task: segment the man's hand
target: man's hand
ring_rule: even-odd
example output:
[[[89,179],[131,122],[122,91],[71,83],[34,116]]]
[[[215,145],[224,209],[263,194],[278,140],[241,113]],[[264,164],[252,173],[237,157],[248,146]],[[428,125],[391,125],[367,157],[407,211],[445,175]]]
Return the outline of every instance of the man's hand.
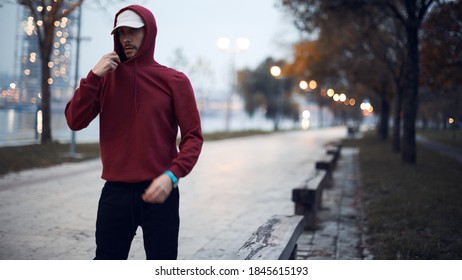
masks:
[[[171,192],[173,187],[172,182],[169,176],[165,174],[163,174],[158,177],[154,179],[150,185],[145,191],[142,196],[142,198],[145,202],[150,203],[157,203],[161,204],[162,203],[167,199]]]
[[[100,77],[101,77],[105,76],[108,72],[113,71],[117,68],[118,64],[121,62],[119,57],[116,52],[113,51],[103,56],[97,64],[95,65],[93,69],[92,68],[93,73]]]

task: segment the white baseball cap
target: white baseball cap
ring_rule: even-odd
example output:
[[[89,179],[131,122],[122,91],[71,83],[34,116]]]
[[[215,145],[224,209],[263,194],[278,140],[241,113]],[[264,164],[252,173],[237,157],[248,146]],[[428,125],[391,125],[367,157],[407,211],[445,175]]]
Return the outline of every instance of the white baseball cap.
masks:
[[[117,16],[116,25],[112,31],[111,34],[113,34],[117,28],[121,27],[125,27],[140,28],[144,26],[144,23],[140,16],[135,12],[131,10],[128,9],[121,13]]]

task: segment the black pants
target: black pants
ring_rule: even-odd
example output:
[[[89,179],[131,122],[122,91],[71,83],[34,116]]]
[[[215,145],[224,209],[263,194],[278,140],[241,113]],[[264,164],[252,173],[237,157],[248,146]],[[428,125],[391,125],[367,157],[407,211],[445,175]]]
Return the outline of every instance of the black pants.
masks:
[[[147,259],[154,259],[169,260],[177,258],[179,223],[179,193],[177,188],[173,189],[170,195],[163,204],[154,204],[146,203],[142,200],[141,195],[151,182],[133,183],[106,182],[99,201],[96,225],[96,255],[95,259],[127,259],[130,249],[131,244],[139,225],[143,231],[144,246]]]

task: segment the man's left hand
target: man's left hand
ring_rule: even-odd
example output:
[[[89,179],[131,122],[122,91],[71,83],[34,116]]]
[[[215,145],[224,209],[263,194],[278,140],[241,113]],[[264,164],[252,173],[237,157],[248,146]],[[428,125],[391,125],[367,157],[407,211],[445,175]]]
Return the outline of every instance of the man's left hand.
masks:
[[[172,182],[169,176],[164,173],[153,180],[149,187],[145,191],[142,196],[143,200],[148,203],[160,204],[164,202],[170,194],[172,190]]]

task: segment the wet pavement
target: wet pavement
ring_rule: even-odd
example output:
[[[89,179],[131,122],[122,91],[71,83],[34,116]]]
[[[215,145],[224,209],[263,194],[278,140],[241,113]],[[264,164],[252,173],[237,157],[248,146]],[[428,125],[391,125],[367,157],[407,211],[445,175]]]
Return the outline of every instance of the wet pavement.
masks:
[[[257,228],[274,214],[291,215],[295,212],[290,191],[306,179],[307,170],[314,168],[315,161],[325,153],[323,145],[329,142],[338,140],[346,136],[346,128],[339,127],[319,130],[287,132],[210,142],[205,143],[199,162],[191,174],[180,181],[180,210],[181,222],[179,246],[179,259],[235,259],[237,251]],[[58,166],[15,173],[0,178],[0,259],[93,259],[95,249],[94,236],[97,203],[104,180],[100,179],[101,166],[99,159],[80,163],[66,164]],[[363,259],[361,224],[361,212],[355,203],[357,196],[357,184],[360,180],[356,162],[357,150],[344,149],[333,179],[340,183],[325,191],[323,210],[320,214],[320,226],[315,232],[305,232],[299,240],[299,258],[318,259]],[[130,251],[129,259],[145,259],[140,228]]]
[[[341,156],[333,173],[332,185],[324,190],[321,211],[318,212],[316,229],[304,232],[299,239],[298,244],[298,252],[297,259],[324,260],[347,260],[372,259],[373,257],[366,247],[365,226],[365,220],[361,196],[361,176],[358,157],[359,149],[349,148],[343,148]]]

